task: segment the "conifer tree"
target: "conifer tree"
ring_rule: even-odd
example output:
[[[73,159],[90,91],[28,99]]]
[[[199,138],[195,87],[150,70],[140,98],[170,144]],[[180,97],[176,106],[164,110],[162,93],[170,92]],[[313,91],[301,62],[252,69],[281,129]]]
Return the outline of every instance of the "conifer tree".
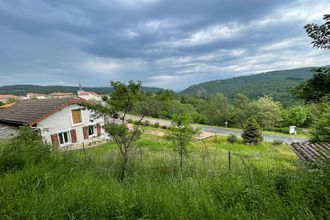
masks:
[[[254,145],[258,144],[263,140],[261,132],[260,126],[256,121],[255,119],[251,118],[249,118],[244,128],[242,136],[244,144],[247,144]]]

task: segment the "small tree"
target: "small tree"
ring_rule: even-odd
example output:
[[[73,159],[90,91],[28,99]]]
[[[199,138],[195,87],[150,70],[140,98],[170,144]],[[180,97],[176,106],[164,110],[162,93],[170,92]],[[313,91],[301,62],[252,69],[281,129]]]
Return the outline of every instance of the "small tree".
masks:
[[[245,144],[250,144],[254,145],[258,144],[263,140],[260,127],[256,120],[252,118],[249,118],[246,124],[242,135],[244,145]]]
[[[234,143],[237,142],[237,135],[235,134],[231,134],[227,137],[227,141],[230,143]]]
[[[323,114],[315,123],[311,132],[312,133],[312,137],[311,141],[314,142],[323,142],[330,143],[330,111],[328,112]]]
[[[174,143],[176,147],[175,150],[177,150],[179,154],[180,160],[180,178],[182,181],[183,175],[183,164],[184,156],[187,152],[187,146],[191,141],[194,135],[198,133],[198,130],[194,129],[191,125],[191,119],[188,115],[184,114],[182,115],[174,116],[172,123],[172,124],[169,128],[169,133],[167,137],[168,139]]]
[[[328,67],[324,67],[320,68],[315,68],[313,69],[314,73],[313,78],[312,78],[292,89],[292,92],[294,96],[303,100],[307,103],[314,102],[322,102],[322,99],[327,96],[330,96],[330,68]]]
[[[127,170],[129,160],[129,156],[135,142],[140,138],[141,132],[139,129],[139,126],[144,117],[145,113],[141,115],[140,118],[134,127],[133,130],[129,130],[126,125],[126,121],[127,113],[133,109],[142,99],[141,90],[142,82],[136,82],[131,81],[126,85],[120,82],[111,82],[112,90],[110,94],[104,97],[105,104],[97,104],[97,105],[85,103],[81,103],[81,105],[96,112],[95,113],[94,117],[117,118],[117,120],[111,120],[103,126],[108,135],[114,140],[118,147],[122,158],[120,170],[120,179],[122,182],[125,178]]]
[[[266,97],[262,97],[255,101],[250,103],[249,105],[249,109],[248,109],[250,117],[251,117],[255,118],[258,123],[261,127],[262,129],[267,130],[268,130],[274,127],[281,121],[282,121],[281,114],[281,104],[278,102],[274,101],[272,97],[264,96]]]
[[[0,106],[3,106],[4,104],[4,103],[0,101]]]
[[[292,125],[301,126],[304,124],[307,118],[307,114],[306,109],[301,106],[296,106],[290,109],[287,118],[288,116],[288,120]]]

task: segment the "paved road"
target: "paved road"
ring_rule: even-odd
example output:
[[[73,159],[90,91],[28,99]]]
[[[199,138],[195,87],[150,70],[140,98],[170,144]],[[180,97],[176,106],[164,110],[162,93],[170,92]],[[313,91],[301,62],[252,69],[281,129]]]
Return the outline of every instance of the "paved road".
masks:
[[[208,132],[210,133],[222,135],[227,136],[231,134],[235,134],[239,136],[243,133],[241,132],[243,131],[234,129],[218,127],[213,126],[201,125],[194,125],[195,128],[199,128],[202,131]],[[290,144],[293,142],[304,142],[308,140],[305,138],[300,137],[296,137],[293,135],[289,137],[290,136],[285,136],[269,134],[263,134],[264,141],[271,142],[275,140],[280,140],[284,142],[285,143]],[[151,124],[153,124],[157,122],[162,126],[167,126],[171,125],[169,120],[150,118],[149,117],[144,119],[144,120],[148,120]],[[134,116],[128,116],[128,118],[130,118],[134,120],[138,120],[138,117]]]
[[[227,136],[230,134],[236,134],[237,136],[241,136],[242,132],[243,131],[237,130],[235,130],[227,128],[217,127],[201,125],[195,125],[195,127],[199,128],[203,131],[209,132],[212,133],[219,134]],[[291,137],[278,135],[264,134],[263,135],[264,141],[271,142],[275,140],[280,140],[284,142],[285,143],[290,144],[293,142],[304,142],[308,140],[305,138],[297,137],[293,136]]]

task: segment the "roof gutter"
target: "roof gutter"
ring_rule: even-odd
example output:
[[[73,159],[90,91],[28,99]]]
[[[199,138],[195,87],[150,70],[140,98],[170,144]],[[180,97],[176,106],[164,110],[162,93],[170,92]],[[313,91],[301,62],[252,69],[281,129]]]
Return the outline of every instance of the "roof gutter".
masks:
[[[7,124],[7,125],[18,126],[16,127],[21,126],[28,125],[29,127],[29,123],[23,122],[14,121],[8,120],[0,119],[0,123]]]

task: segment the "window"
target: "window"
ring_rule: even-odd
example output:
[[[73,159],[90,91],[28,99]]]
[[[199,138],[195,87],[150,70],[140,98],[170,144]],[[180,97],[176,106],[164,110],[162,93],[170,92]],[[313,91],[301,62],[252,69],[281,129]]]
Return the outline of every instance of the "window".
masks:
[[[68,131],[64,132],[62,132],[58,133],[59,141],[60,145],[65,145],[71,143],[71,141],[70,132]]]
[[[94,125],[89,125],[88,128],[89,136],[93,136],[96,135],[96,131],[95,133],[96,129],[96,126]]]
[[[77,124],[82,122],[81,111],[81,109],[73,109],[75,110],[71,110],[72,116],[72,120],[73,124]]]

